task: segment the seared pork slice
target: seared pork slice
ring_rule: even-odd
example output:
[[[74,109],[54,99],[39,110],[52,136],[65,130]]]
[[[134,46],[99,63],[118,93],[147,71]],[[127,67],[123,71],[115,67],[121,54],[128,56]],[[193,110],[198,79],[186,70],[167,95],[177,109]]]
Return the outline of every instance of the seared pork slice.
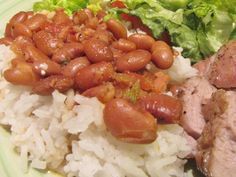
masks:
[[[205,76],[207,78],[211,71],[211,67],[214,62],[215,61],[217,56],[215,55],[214,55],[210,57],[200,61],[192,66],[198,70],[198,74],[202,76]]]
[[[212,65],[211,64],[209,75],[208,73],[208,78],[211,84],[215,85],[218,88],[225,88],[223,89],[230,88],[235,88],[236,86],[236,40],[234,40],[225,45],[219,50],[217,54],[216,59]]]
[[[195,77],[191,78],[187,81],[185,83],[182,87],[180,99],[181,97],[183,105],[183,110],[180,122],[183,127],[187,133],[188,133],[195,138],[198,138],[202,132],[203,129],[205,125],[205,120],[202,113],[202,107],[205,103],[206,105],[207,100],[211,98],[212,93],[216,91],[216,88],[211,85],[205,77],[197,76],[199,77]]]
[[[220,91],[215,92],[210,100],[204,109],[208,110],[206,116],[209,120],[206,125],[201,136],[198,140],[198,148],[196,158],[198,166],[205,175],[209,177],[236,177],[236,92],[219,90]]]

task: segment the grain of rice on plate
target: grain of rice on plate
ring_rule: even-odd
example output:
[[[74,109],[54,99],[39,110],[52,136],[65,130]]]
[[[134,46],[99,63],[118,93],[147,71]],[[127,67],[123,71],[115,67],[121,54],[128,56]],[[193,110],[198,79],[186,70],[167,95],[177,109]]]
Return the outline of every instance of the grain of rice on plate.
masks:
[[[69,177],[162,177],[181,177],[191,175],[184,173],[184,165],[187,161],[180,158],[191,152],[183,135],[184,131],[179,125],[167,125],[159,126],[158,132],[158,137],[153,143],[145,145],[129,144],[118,141],[107,132],[103,120],[103,111],[104,105],[95,98],[87,98],[77,94],[76,96],[72,89],[65,94],[54,91],[52,96],[40,96],[32,93],[28,88],[20,86],[13,85],[7,82],[1,76],[0,85],[0,91],[1,95],[0,104],[0,124],[9,126],[11,133],[11,140],[22,158],[23,164],[23,168],[27,171],[28,161],[30,166],[39,169],[44,169],[49,168],[65,174]],[[8,47],[0,44],[0,68],[1,72],[8,66],[11,59],[15,56]],[[181,80],[195,75],[195,70],[187,63],[187,71],[181,70],[186,75]],[[185,62],[180,55],[173,66],[176,71],[179,62]],[[73,106],[74,102],[78,103]]]

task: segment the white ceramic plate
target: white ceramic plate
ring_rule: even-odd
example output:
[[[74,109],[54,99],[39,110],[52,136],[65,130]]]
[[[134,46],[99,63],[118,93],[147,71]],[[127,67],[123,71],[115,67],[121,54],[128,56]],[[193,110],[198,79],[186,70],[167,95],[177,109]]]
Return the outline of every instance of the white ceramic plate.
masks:
[[[28,10],[32,9],[33,3],[40,0],[0,0],[0,35],[2,36],[3,32],[4,34],[6,24],[13,15],[20,11]]]

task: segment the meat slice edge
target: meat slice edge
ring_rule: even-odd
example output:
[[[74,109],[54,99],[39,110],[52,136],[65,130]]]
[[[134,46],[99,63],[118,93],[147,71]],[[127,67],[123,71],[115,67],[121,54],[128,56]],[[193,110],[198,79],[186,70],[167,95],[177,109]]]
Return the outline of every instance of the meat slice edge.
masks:
[[[201,136],[198,140],[198,147],[196,155],[196,159],[198,166],[203,173],[207,176],[212,177],[234,177],[236,173],[236,93],[232,91],[227,91],[220,90],[215,92],[207,105],[209,111],[207,116],[209,120],[206,125]]]
[[[222,88],[226,89],[231,88],[235,88],[236,86],[236,40],[233,40],[228,43],[220,48],[220,49],[217,53],[215,61],[212,63],[207,74],[207,77],[211,84],[215,85],[218,88]],[[207,69],[208,64],[206,62],[205,66]]]
[[[211,97],[212,93],[216,91],[216,88],[211,85],[204,77],[198,76],[199,77],[194,77],[185,82],[186,83],[182,86],[180,99],[182,100],[183,106],[183,110],[180,122],[183,127],[188,134],[197,139],[200,136],[205,125],[205,121],[204,117],[202,113],[202,106],[207,103],[207,102]]]

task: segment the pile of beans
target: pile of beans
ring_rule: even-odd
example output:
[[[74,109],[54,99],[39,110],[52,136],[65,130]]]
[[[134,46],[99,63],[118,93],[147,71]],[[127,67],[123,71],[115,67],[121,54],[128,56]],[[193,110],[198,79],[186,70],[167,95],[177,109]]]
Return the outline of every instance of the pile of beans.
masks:
[[[126,142],[135,143],[150,143],[156,139],[157,121],[167,123],[174,123],[178,122],[181,112],[181,102],[176,98],[162,94],[167,90],[170,78],[161,70],[170,68],[174,60],[174,54],[169,45],[162,41],[157,41],[152,37],[146,34],[140,34],[136,33],[128,36],[126,27],[119,21],[114,19],[109,19],[106,23],[103,19],[105,13],[101,11],[95,15],[90,10],[86,9],[74,13],[72,18],[66,15],[62,9],[56,11],[54,16],[50,18],[42,14],[35,14],[32,12],[20,12],[13,16],[6,27],[5,33],[5,37],[0,39],[0,44],[9,45],[17,56],[11,61],[11,67],[4,71],[4,78],[12,84],[30,86],[33,92],[40,95],[49,95],[55,90],[63,92],[73,89],[87,97],[96,97],[105,104],[104,115],[104,120],[109,131],[116,137]]]

